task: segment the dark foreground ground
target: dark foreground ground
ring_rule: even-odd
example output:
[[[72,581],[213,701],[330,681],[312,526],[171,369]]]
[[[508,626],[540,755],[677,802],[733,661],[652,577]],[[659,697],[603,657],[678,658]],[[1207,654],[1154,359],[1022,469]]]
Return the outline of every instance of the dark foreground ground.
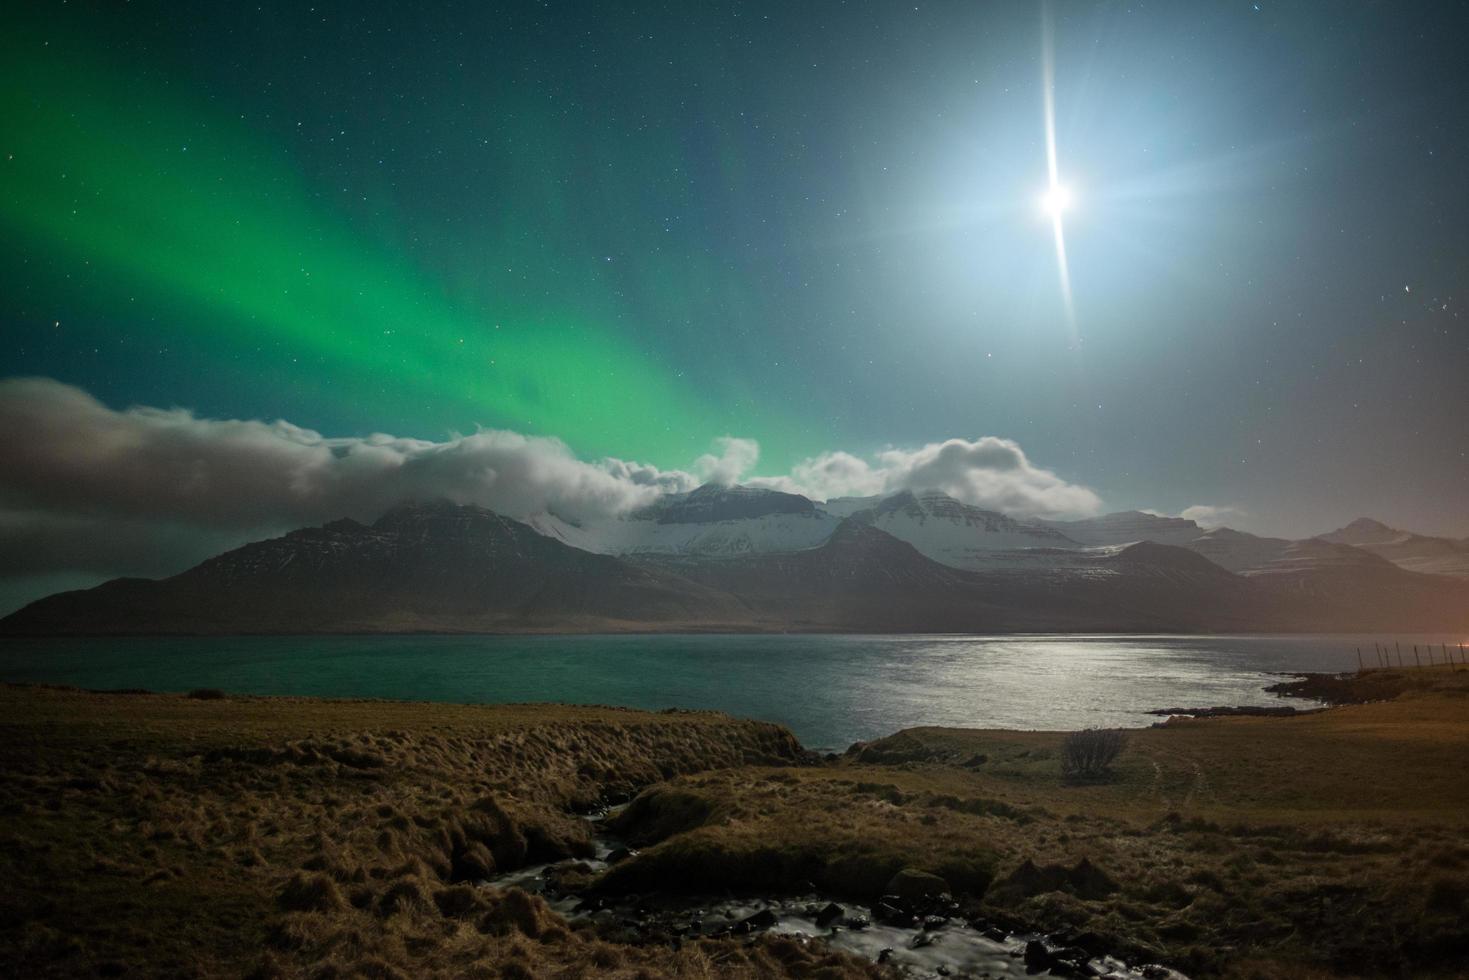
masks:
[[[615,825],[640,851],[577,888],[605,896],[817,891],[872,905],[907,867],[943,876],[969,919],[1067,933],[1076,941],[1206,977],[1466,976],[1469,941],[1469,671],[1426,670],[1309,681],[1310,692],[1346,705],[1309,716],[1184,719],[1132,734],[1110,780],[1079,785],[1060,776],[1060,734],[916,729],[856,748],[837,760],[812,760],[783,728],[710,714],[548,706],[483,707],[384,702],[93,693],[41,688],[0,687],[0,972],[14,976],[872,977],[885,969],[803,941],[760,935],[677,941],[655,932],[567,924],[537,897],[467,884],[531,863],[588,856],[589,824],[573,813],[641,793]]]

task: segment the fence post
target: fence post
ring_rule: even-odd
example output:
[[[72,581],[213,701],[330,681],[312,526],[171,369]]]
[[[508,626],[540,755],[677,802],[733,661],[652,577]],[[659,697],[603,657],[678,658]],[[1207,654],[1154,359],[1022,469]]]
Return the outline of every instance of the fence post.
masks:
[[[1419,658],[1418,649],[1418,645],[1413,645],[1413,649],[1415,660],[1415,667],[1421,667],[1421,661]]]
[[[1358,663],[1358,673],[1360,674],[1364,672],[1364,668],[1362,659],[1361,648],[1357,646],[1356,652]]]
[[[1399,668],[1403,666],[1402,653],[1400,643],[1399,641],[1395,641],[1395,647],[1397,654],[1398,664]]]

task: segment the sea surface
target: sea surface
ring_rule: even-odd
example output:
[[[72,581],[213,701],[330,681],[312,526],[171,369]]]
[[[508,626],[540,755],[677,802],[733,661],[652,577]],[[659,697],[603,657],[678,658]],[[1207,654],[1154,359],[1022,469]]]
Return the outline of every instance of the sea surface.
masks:
[[[1067,730],[1088,727],[1144,727],[1159,720],[1149,709],[1294,703],[1263,691],[1282,672],[1355,670],[1359,647],[1371,661],[1374,642],[1400,642],[1411,665],[1411,644],[1454,647],[1469,636],[988,636],[638,635],[590,636],[419,636],[116,638],[0,641],[0,681],[64,684],[94,689],[140,688],[165,692],[212,686],[232,693],[419,700],[468,703],[567,702],[659,709],[670,707],[714,709],[785,724],[809,747],[830,751],[917,725]]]

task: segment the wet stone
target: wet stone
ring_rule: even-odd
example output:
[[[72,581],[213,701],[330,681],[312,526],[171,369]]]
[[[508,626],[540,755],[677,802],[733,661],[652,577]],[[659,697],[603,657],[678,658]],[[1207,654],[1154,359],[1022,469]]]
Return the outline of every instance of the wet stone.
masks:
[[[915,924],[915,917],[908,903],[896,896],[883,896],[873,908],[874,918],[881,923],[903,927],[907,927]]]
[[[831,903],[815,912],[812,920],[819,926],[825,928],[839,921],[844,917],[845,911],[841,906],[835,903]]]
[[[773,911],[766,909],[755,913],[740,921],[735,927],[735,931],[739,933],[746,933],[765,930],[771,928],[777,924],[778,919]]]

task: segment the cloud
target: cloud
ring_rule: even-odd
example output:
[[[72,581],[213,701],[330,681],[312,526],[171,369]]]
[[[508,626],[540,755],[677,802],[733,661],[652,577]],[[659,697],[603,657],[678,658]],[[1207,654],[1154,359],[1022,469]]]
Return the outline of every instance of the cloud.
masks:
[[[715,440],[715,444],[720,450],[720,455],[704,454],[695,461],[694,468],[704,482],[727,486],[735,483],[757,463],[759,456],[759,446],[755,440],[725,436]]]
[[[1194,521],[1202,527],[1211,528],[1237,524],[1247,517],[1246,512],[1239,508],[1227,505],[1195,505],[1186,508],[1180,512],[1179,517]]]
[[[0,478],[0,507],[126,519],[160,519],[214,529],[284,526],[348,516],[369,521],[404,500],[440,499],[479,504],[516,518],[549,509],[575,520],[620,513],[648,503],[666,489],[686,489],[695,483],[691,475],[613,459],[597,463],[581,462],[561,440],[490,429],[438,442],[375,434],[360,438],[330,438],[286,422],[201,419],[186,410],[137,407],[115,412],[76,388],[43,378],[0,381],[0,456],[6,463]]]
[[[573,521],[592,522],[627,513],[669,492],[685,492],[704,482],[745,482],[803,493],[816,499],[935,487],[972,504],[1026,516],[1070,516],[1097,512],[1097,495],[1031,463],[1017,444],[1005,439],[950,440],[912,449],[888,449],[867,458],[838,450],[806,459],[781,476],[750,477],[761,456],[757,441],[725,435],[686,472],[613,458],[584,462],[561,440],[490,429],[436,441],[377,434],[351,438],[332,437],[282,421],[207,419],[181,408],[109,408],[81,389],[45,378],[0,380],[0,578],[18,595],[21,581],[85,583],[116,575],[166,575],[247,541],[347,516],[369,523],[400,502],[441,499],[476,504],[518,519],[548,511]]]
[[[548,510],[574,520],[595,520],[646,505],[663,492],[692,489],[699,482],[692,474],[614,459],[585,463],[559,440],[490,429],[437,442],[376,434],[360,438],[333,438],[284,422],[203,419],[186,410],[137,407],[115,412],[80,389],[47,379],[8,379],[0,386],[0,579],[68,573],[155,575],[172,573],[210,555],[252,539],[346,516],[369,522],[402,501],[443,499],[477,504],[517,518]]]
[[[603,459],[599,465],[616,479],[624,480],[638,486],[651,487],[662,493],[673,493],[686,492],[693,489],[699,485],[699,481],[693,474],[676,470],[662,470],[648,464],[632,463],[613,458]]]
[[[1092,516],[1101,510],[1101,500],[1094,492],[1033,464],[1016,442],[987,435],[976,440],[952,439],[912,449],[891,448],[878,453],[870,460],[845,452],[830,452],[810,458],[794,466],[789,476],[749,481],[826,500],[842,496],[868,496],[904,490],[938,489],[968,504],[1019,516],[1054,518]]]
[[[748,481],[752,485],[802,494],[817,500],[828,500],[840,497],[855,496],[864,497],[884,493],[886,486],[885,475],[864,459],[845,451],[832,451],[808,458],[796,464],[788,476],[754,478]]]

